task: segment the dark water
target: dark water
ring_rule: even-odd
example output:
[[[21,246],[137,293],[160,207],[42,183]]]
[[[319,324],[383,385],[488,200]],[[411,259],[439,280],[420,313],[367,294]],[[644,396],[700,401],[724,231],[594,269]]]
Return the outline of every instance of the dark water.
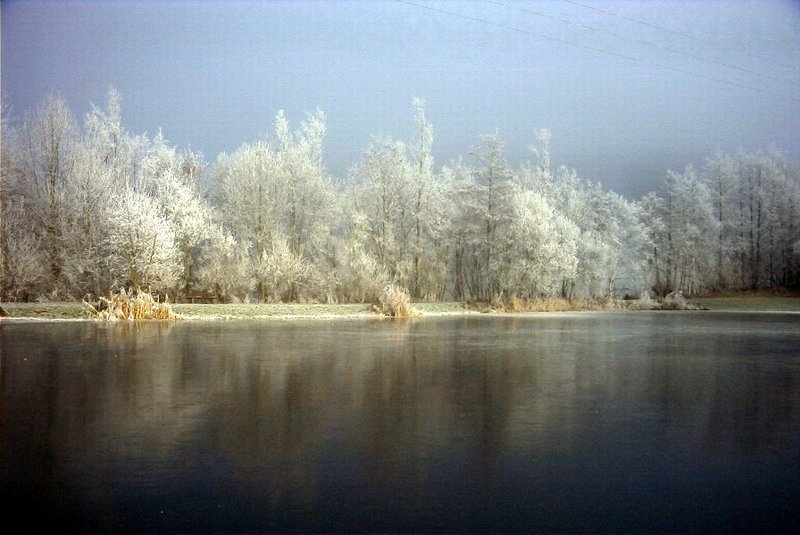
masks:
[[[8,525],[19,519],[26,530],[112,532],[410,531],[414,532],[541,531],[788,531],[800,518],[800,315],[721,313],[641,313],[540,316],[429,318],[399,322],[375,320],[263,322],[5,324],[0,327],[0,460],[0,517]]]

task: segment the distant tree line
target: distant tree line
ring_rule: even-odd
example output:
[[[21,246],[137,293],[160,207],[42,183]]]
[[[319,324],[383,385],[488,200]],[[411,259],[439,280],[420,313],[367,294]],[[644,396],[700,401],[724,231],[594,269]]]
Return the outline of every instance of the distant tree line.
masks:
[[[611,298],[622,291],[688,292],[791,287],[800,285],[800,170],[777,151],[713,155],[700,172],[689,166],[681,173],[669,171],[663,189],[633,202],[578,177],[572,168],[551,168],[548,131],[537,131],[531,161],[515,169],[507,163],[498,134],[485,135],[467,157],[436,169],[432,156],[433,131],[421,100],[413,101],[414,127],[408,142],[377,137],[343,180],[333,181],[322,160],[326,121],[322,111],[311,114],[293,131],[282,112],[275,119],[274,136],[247,144],[207,165],[200,154],[171,147],[159,132],[154,138],[129,133],[122,127],[120,97],[111,89],[105,108],[93,107],[80,126],[61,97],[51,96],[18,121],[2,114],[0,297],[5,300],[80,299],[123,287],[141,287],[178,297],[197,290],[217,293],[225,301],[373,302],[387,283],[405,287],[415,299],[492,301],[519,297]]]

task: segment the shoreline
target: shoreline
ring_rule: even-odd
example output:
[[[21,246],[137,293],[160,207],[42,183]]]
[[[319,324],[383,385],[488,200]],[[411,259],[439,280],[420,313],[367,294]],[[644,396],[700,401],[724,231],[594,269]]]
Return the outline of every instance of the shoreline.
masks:
[[[282,303],[270,304],[195,304],[180,303],[169,305],[179,317],[174,320],[137,320],[141,321],[220,321],[255,320],[350,319],[380,319],[389,317],[373,311],[371,304],[286,304]],[[56,302],[14,303],[1,302],[0,307],[6,315],[0,318],[0,323],[75,321],[104,321],[90,316],[85,305],[80,302]],[[480,314],[477,310],[469,310],[464,303],[451,302],[414,303],[414,309],[417,315],[409,317],[434,317],[438,316]]]
[[[346,319],[378,319],[387,317],[373,311],[371,304],[193,304],[179,303],[170,305],[175,313],[181,316],[176,321],[294,320],[315,319],[325,320]],[[82,302],[4,303],[0,307],[6,314],[0,321],[10,323],[68,321],[97,321],[90,317]],[[689,300],[690,304],[712,311],[747,312],[800,312],[800,297],[749,295],[736,296],[700,297]],[[477,315],[508,316],[549,313],[560,314],[567,312],[637,311],[633,307],[577,310],[554,310],[500,311],[469,306],[463,302],[421,302],[412,304],[416,314],[411,318],[462,315]],[[161,320],[142,320],[147,321],[165,321]]]

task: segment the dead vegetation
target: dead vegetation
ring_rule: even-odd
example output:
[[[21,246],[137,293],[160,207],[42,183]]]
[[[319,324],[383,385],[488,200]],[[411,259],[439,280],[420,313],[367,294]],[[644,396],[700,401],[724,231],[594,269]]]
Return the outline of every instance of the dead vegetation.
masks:
[[[163,303],[149,292],[141,290],[133,291],[127,291],[123,288],[116,293],[111,292],[108,297],[100,297],[100,305],[96,307],[84,301],[84,305],[87,307],[90,317],[102,320],[173,320],[181,318],[172,309],[167,298]]]
[[[669,294],[659,301],[652,299],[646,292],[640,299],[605,299],[601,298],[585,299],[571,299],[552,297],[540,297],[525,299],[514,296],[506,299],[496,299],[489,305],[472,304],[472,307],[482,312],[511,313],[538,312],[602,311],[629,310],[702,310],[704,307],[693,304],[687,301],[680,291],[676,291]]]
[[[514,296],[507,299],[495,299],[488,308],[483,309],[478,306],[479,310],[486,312],[517,313],[528,312],[557,312],[580,311],[622,310],[631,308],[630,302],[621,300],[597,299],[571,299],[552,297],[540,297],[525,299]]]
[[[379,303],[372,309],[386,316],[395,317],[409,317],[418,315],[411,305],[411,299],[408,290],[392,283],[385,286],[379,298]]]

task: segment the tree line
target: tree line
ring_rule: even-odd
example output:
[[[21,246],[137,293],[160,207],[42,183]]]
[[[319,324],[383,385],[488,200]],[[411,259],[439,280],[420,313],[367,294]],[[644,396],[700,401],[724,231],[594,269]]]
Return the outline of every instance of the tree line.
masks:
[[[385,137],[376,138],[342,180],[334,180],[326,171],[322,155],[327,122],[322,111],[313,112],[294,130],[281,111],[276,115],[273,135],[248,143],[208,164],[200,154],[171,147],[160,132],[153,137],[133,134],[122,126],[120,96],[111,88],[105,107],[93,106],[80,125],[62,98],[51,95],[23,118],[11,118],[3,109],[0,196],[0,297],[5,300],[76,299],[102,295],[121,287],[139,287],[178,298],[194,290],[213,292],[225,301],[296,302],[371,302],[388,283],[406,288],[414,299],[495,301],[516,297],[613,298],[623,292],[687,292],[792,287],[800,285],[800,169],[776,150],[709,156],[701,172],[688,165],[682,173],[669,171],[661,191],[632,201],[583,178],[566,166],[551,168],[549,131],[536,131],[531,160],[513,169],[506,161],[498,134],[485,135],[467,157],[436,168],[432,155],[433,133],[422,100],[413,100],[414,127],[407,142]]]

